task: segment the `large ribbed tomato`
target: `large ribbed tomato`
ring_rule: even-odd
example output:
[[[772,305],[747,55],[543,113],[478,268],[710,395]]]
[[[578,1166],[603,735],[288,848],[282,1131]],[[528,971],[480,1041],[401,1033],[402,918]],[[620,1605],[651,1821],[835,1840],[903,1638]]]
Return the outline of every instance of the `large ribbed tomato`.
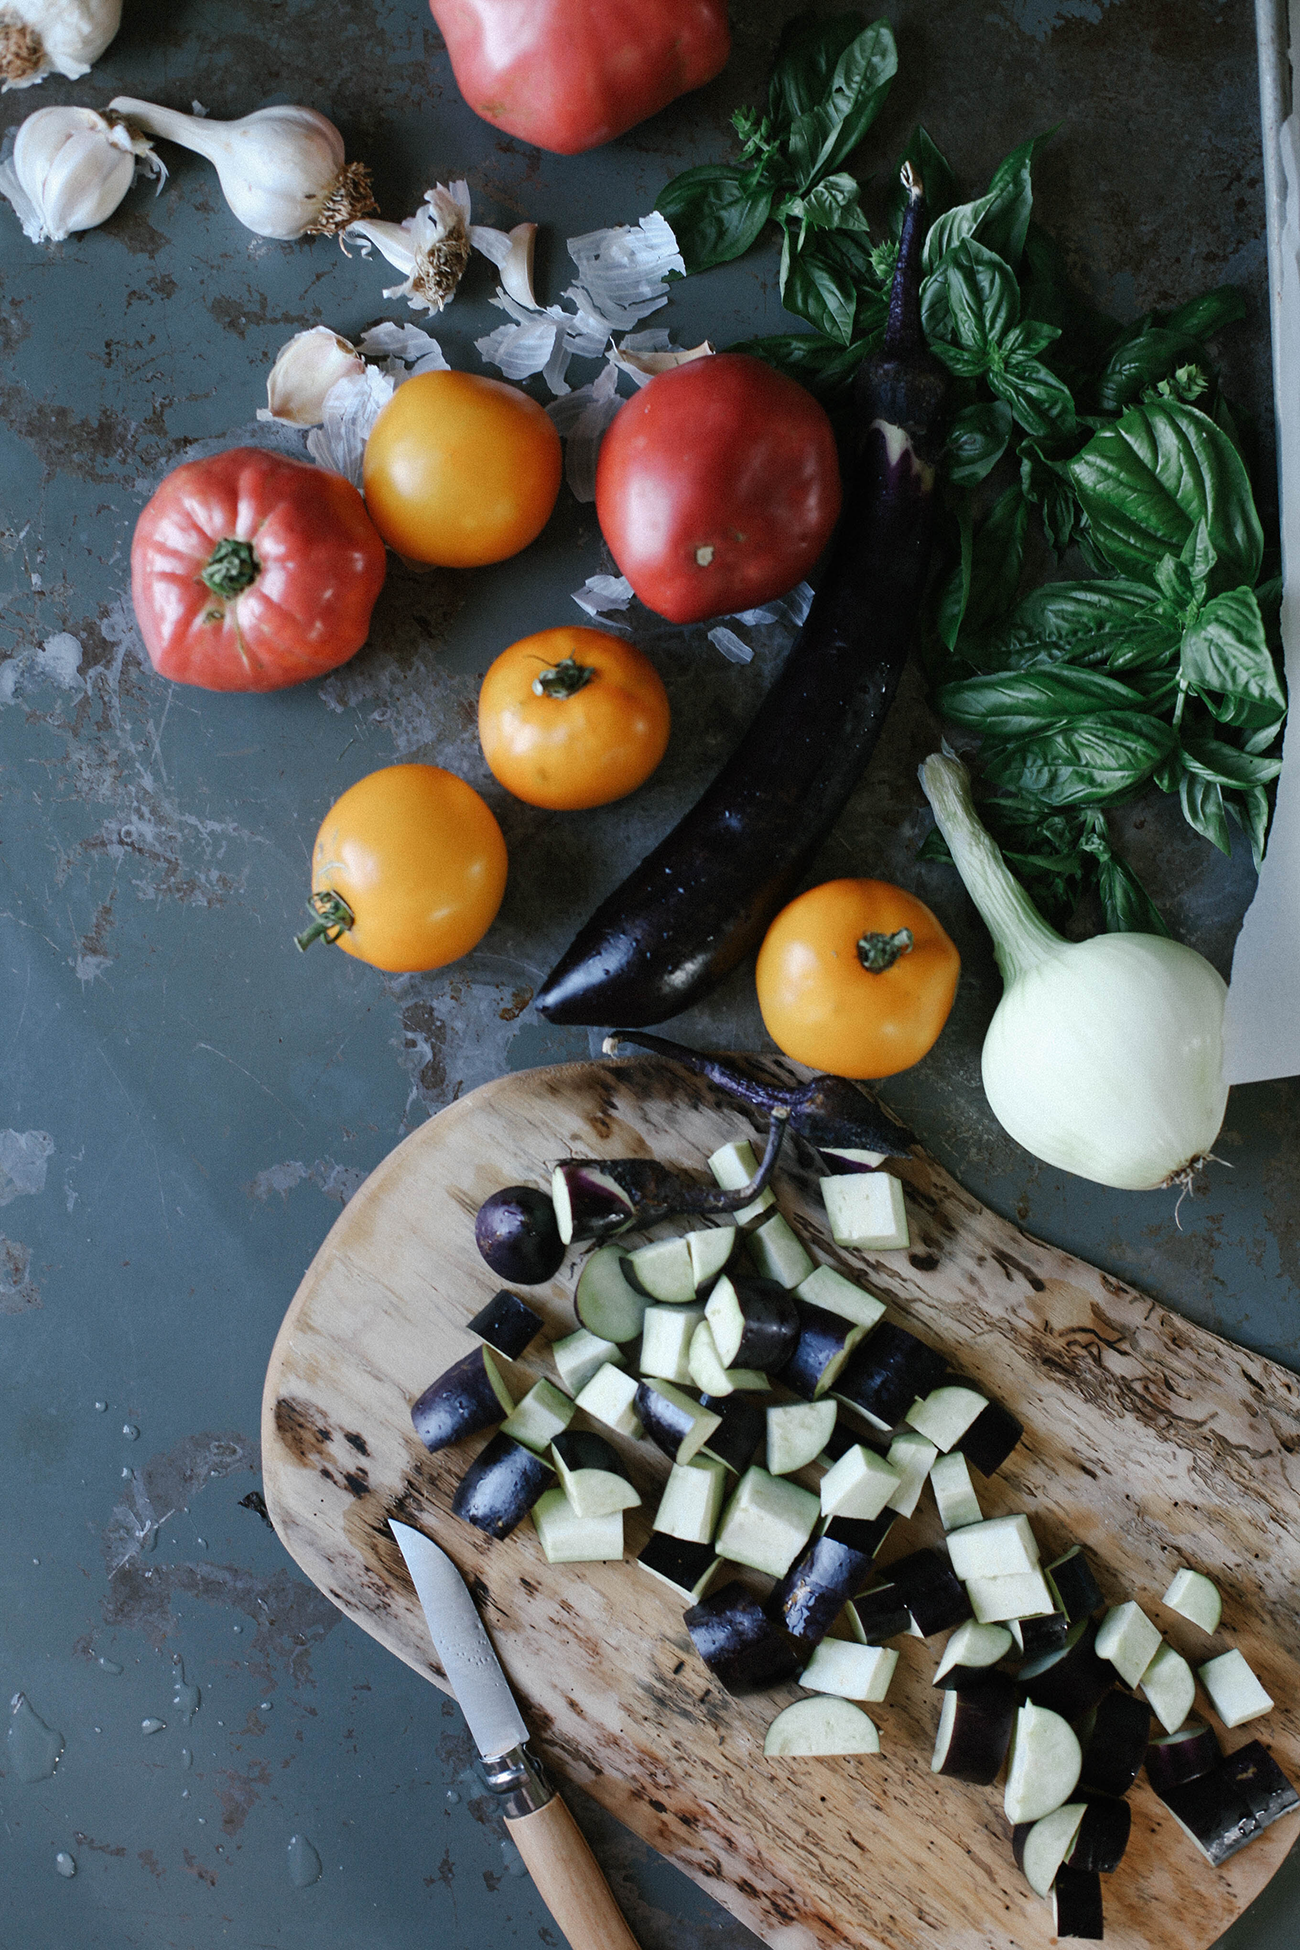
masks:
[[[601,446],[596,475],[596,509],[602,533],[621,571],[644,604],[675,623],[687,623],[760,605],[786,593],[812,569],[833,530],[842,500],[835,439],[825,411],[801,385],[756,358],[737,353],[702,357],[656,376],[620,409]]]
[[[138,518],[132,548],[132,597],[141,634],[156,670],[171,680],[219,691],[270,691],[322,675],[350,659],[366,640],[373,607],[386,575],[386,551],[357,489],[336,473],[268,450],[237,448],[181,465],[167,475]]]

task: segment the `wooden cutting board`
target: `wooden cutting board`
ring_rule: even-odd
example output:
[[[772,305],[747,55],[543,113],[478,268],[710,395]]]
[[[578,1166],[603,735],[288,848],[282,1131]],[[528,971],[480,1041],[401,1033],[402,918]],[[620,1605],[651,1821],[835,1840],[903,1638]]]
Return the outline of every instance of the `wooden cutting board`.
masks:
[[[451,1497],[482,1437],[430,1457],[412,1434],[408,1406],[429,1381],[476,1344],[464,1325],[499,1285],[476,1252],[471,1221],[483,1198],[508,1182],[542,1182],[560,1155],[654,1156],[699,1170],[717,1145],[759,1129],[743,1108],[656,1058],[546,1068],[488,1083],[414,1132],[373,1172],[332,1228],[291,1303],[269,1363],[263,1414],[265,1494],[278,1534],[306,1573],[344,1612],[435,1684],[445,1685],[402,1561],[385,1526],[390,1513],[425,1529],[452,1554],[471,1586],[538,1746],[558,1774],[578,1782],[778,1950],[972,1950],[1051,1943],[1050,1912],[1014,1870],[999,1790],[963,1786],[928,1771],[938,1713],[934,1645],[906,1638],[889,1703],[871,1709],[883,1736],[879,1758],[767,1762],[762,1751],[766,1725],[797,1689],[736,1701],[721,1691],[695,1655],[672,1594],[629,1562],[548,1568],[529,1522],[498,1544],[449,1515]],[[1257,1733],[1300,1782],[1300,1382],[1286,1370],[1225,1343],[1069,1255],[1033,1240],[987,1210],[919,1152],[905,1164],[912,1249],[871,1258],[831,1246],[814,1174],[784,1158],[777,1199],[817,1256],[870,1283],[903,1320],[1021,1415],[1027,1435],[1001,1474],[979,1487],[986,1515],[1027,1509],[1046,1556],[1077,1540],[1090,1551],[1108,1599],[1135,1597],[1192,1663],[1238,1644],[1279,1706],[1267,1718],[1224,1738],[1229,1750]],[[1169,1818],[1142,1779],[1132,1792],[1133,1838],[1119,1873],[1103,1880],[1108,1944],[1198,1950],[1213,1943],[1272,1876],[1297,1833],[1288,1818],[1215,1871]],[[1224,1591],[1224,1633],[1213,1642],[1158,1603],[1179,1563],[1208,1571]],[[547,1330],[509,1374],[517,1396],[551,1366],[545,1343],[571,1330],[575,1253],[554,1283],[528,1292]],[[622,1445],[650,1509],[667,1465],[647,1443]],[[938,1524],[931,1513],[895,1527],[881,1561],[932,1540]],[[650,1527],[639,1510],[626,1523],[629,1560]]]

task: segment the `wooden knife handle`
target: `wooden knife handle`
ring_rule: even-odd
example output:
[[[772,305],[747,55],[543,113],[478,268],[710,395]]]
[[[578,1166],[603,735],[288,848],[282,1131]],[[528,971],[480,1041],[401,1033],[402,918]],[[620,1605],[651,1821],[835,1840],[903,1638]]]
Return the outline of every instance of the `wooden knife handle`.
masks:
[[[542,1808],[515,1818],[506,1817],[506,1826],[548,1910],[574,1950],[640,1950],[585,1839],[561,1797],[556,1793]]]

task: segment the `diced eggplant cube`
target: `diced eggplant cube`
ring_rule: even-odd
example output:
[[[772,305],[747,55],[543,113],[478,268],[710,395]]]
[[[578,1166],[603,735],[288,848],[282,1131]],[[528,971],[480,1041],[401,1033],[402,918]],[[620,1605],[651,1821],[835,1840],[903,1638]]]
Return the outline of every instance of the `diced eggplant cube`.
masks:
[[[806,1303],[799,1303],[797,1310],[797,1337],[779,1375],[782,1385],[805,1400],[819,1399],[831,1390],[854,1350],[868,1331],[843,1317]]]
[[[498,1540],[508,1535],[555,1481],[555,1470],[529,1448],[499,1431],[475,1460],[457,1488],[451,1505],[453,1514]]]
[[[1189,1664],[1172,1646],[1163,1642],[1141,1677],[1140,1686],[1165,1730],[1172,1733],[1182,1726],[1191,1710],[1195,1697],[1195,1677]]]
[[[669,1382],[642,1380],[634,1391],[633,1410],[650,1439],[675,1463],[688,1463],[719,1424],[720,1417]]]
[[[614,1246],[602,1246],[592,1253],[582,1267],[575,1293],[575,1311],[580,1324],[595,1335],[621,1345],[634,1339],[640,1334],[647,1301],[645,1296],[630,1285],[623,1271],[624,1255]]]
[[[1067,1865],[1059,1870],[1052,1889],[1053,1923],[1055,1934],[1060,1938],[1074,1938],[1086,1940],[1102,1940],[1104,1936],[1103,1909],[1100,1879],[1096,1873],[1075,1870]]]
[[[1222,1759],[1222,1752],[1217,1736],[1209,1726],[1196,1722],[1190,1722],[1172,1734],[1158,1735],[1150,1741],[1145,1754],[1145,1769],[1152,1788],[1163,1801],[1168,1792],[1215,1770]]]
[[[815,1263],[783,1216],[776,1212],[748,1236],[748,1250],[760,1275],[777,1283],[788,1290],[795,1288],[815,1271]]]
[[[739,1482],[726,1508],[716,1538],[717,1550],[725,1559],[782,1578],[810,1539],[819,1511],[819,1498],[785,1479],[771,1476],[766,1470],[751,1465]]]
[[[1152,1715],[1149,1703],[1114,1687],[1098,1704],[1091,1726],[1083,1743],[1081,1785],[1085,1790],[1116,1796],[1125,1794],[1136,1778],[1148,1748]]]
[[[638,1364],[641,1375],[687,1385],[692,1379],[689,1364],[690,1343],[696,1328],[704,1317],[704,1308],[675,1305],[648,1306],[643,1321],[641,1349]]]
[[[971,1687],[945,1689],[930,1771],[979,1785],[989,1785],[997,1778],[1007,1754],[1016,1717],[1015,1687],[1005,1675],[988,1673]]]
[[[1068,1802],[1032,1823],[1018,1825],[1013,1833],[1013,1852],[1032,1889],[1043,1898],[1049,1898],[1057,1873],[1074,1845],[1087,1805],[1081,1802]]]
[[[651,1301],[665,1304],[688,1303],[695,1298],[695,1281],[689,1246],[685,1237],[671,1237],[652,1242],[625,1255],[622,1266],[624,1277]]]
[[[548,1564],[621,1560],[624,1548],[622,1511],[616,1511],[600,1517],[580,1516],[573,1508],[561,1486],[544,1493],[533,1507],[532,1517],[542,1549]]]
[[[795,1288],[796,1297],[801,1301],[842,1317],[868,1330],[875,1326],[884,1315],[885,1303],[828,1265],[820,1265]]]
[[[1024,1662],[1017,1677],[1022,1691],[1036,1703],[1058,1713],[1073,1723],[1079,1723],[1113,1689],[1114,1675],[1110,1664],[1098,1657],[1095,1648],[1096,1629],[1091,1619],[1083,1618],[1069,1628],[1065,1642]]]
[[[723,1272],[732,1255],[739,1234],[735,1223],[724,1223],[715,1226],[693,1231],[686,1236],[696,1291],[706,1288]]]
[[[1161,1645],[1161,1634],[1135,1601],[1127,1601],[1109,1609],[1098,1630],[1096,1648],[1099,1656],[1110,1661],[1125,1683],[1131,1687],[1136,1686]]]
[[[985,1477],[994,1475],[1015,1449],[1023,1434],[1023,1424],[997,1401],[989,1400],[984,1408],[959,1439],[956,1446],[966,1457],[969,1463]]]
[[[942,1453],[953,1449],[987,1404],[987,1398],[965,1384],[948,1382],[932,1390],[924,1398],[913,1401],[904,1418],[908,1425],[932,1441]]]
[[[778,1282],[762,1278],[730,1277],[724,1273],[715,1284],[704,1311],[722,1367],[746,1367],[769,1373],[783,1367],[796,1347],[800,1330],[799,1314],[793,1299]]]
[[[1023,1512],[984,1520],[949,1533],[946,1542],[953,1571],[963,1580],[1007,1577],[1037,1571],[1039,1564],[1039,1549],[1028,1518]]]
[[[1117,1869],[1124,1855],[1130,1837],[1132,1814],[1128,1803],[1121,1798],[1093,1798],[1088,1803],[1068,1858],[1071,1868],[1108,1875]]]
[[[1069,1800],[1077,1784],[1081,1766],[1081,1748],[1072,1727],[1059,1715],[1030,1702],[1023,1703],[1016,1716],[1004,1802],[1005,1817],[1013,1824],[1037,1820]]]
[[[765,1609],[807,1650],[820,1642],[853,1595],[860,1589],[871,1573],[871,1555],[823,1536],[814,1539],[769,1594]]]
[[[662,1494],[655,1519],[655,1529],[686,1542],[712,1543],[725,1498],[729,1473],[722,1463],[698,1455],[688,1462],[674,1464]]]
[[[416,1434],[432,1453],[501,1422],[513,1410],[512,1398],[490,1352],[480,1344],[431,1383],[411,1407],[411,1418]]]
[[[854,1637],[863,1643],[876,1643],[913,1632],[912,1614],[895,1584],[887,1583],[861,1594],[846,1607],[848,1623]]]
[[[939,1382],[947,1367],[946,1359],[905,1329],[887,1320],[881,1322],[855,1351],[841,1373],[833,1391],[838,1399],[859,1412],[878,1429],[892,1430],[914,1400]]]
[[[903,1517],[911,1516],[915,1510],[938,1453],[934,1444],[914,1430],[903,1430],[892,1439],[887,1456],[888,1463],[899,1475],[899,1484],[889,1497],[887,1507]]]
[[[736,1694],[765,1690],[792,1676],[800,1661],[787,1636],[766,1615],[753,1595],[741,1582],[732,1581],[685,1612],[684,1623],[703,1662],[727,1691]]]
[[[966,1459],[958,1450],[935,1458],[928,1471],[943,1529],[948,1532],[979,1525],[983,1517],[971,1480]]]
[[[515,1407],[502,1425],[503,1432],[531,1448],[540,1455],[545,1456],[553,1440],[567,1428],[575,1412],[575,1401],[548,1380],[544,1378],[538,1380]]]
[[[1218,1866],[1262,1832],[1260,1823],[1238,1787],[1218,1768],[1167,1790],[1160,1796],[1169,1811],[1211,1864]]]
[[[823,1515],[867,1519],[879,1516],[899,1484],[899,1476],[889,1463],[865,1446],[858,1444],[849,1449],[822,1478],[820,1486],[820,1507]]]
[[[849,1173],[820,1179],[820,1186],[833,1240],[841,1246],[875,1252],[908,1249],[910,1238],[902,1183],[889,1173],[883,1170]]]
[[[617,1172],[617,1162],[607,1166],[599,1160],[569,1159],[554,1166],[550,1189],[556,1224],[563,1244],[608,1238],[631,1226],[636,1215],[636,1202]]]
[[[954,1629],[945,1646],[932,1683],[938,1685],[950,1671],[960,1668],[972,1670],[990,1668],[1007,1655],[1013,1645],[1010,1631],[1003,1625],[982,1625],[972,1619]]]
[[[690,1603],[696,1603],[707,1590],[722,1561],[711,1544],[698,1544],[672,1538],[655,1530],[635,1560],[641,1568],[657,1578]]]
[[[713,1456],[739,1475],[754,1461],[765,1434],[765,1409],[739,1392],[716,1396],[704,1393],[701,1405],[720,1415],[719,1425],[702,1446],[701,1453]]]
[[[977,1621],[984,1623],[1006,1622],[1052,1612],[1055,1604],[1041,1571],[1036,1570],[997,1577],[975,1577],[964,1580],[970,1606]]]
[[[717,1184],[724,1190],[738,1190],[749,1183],[757,1173],[758,1165],[751,1143],[747,1140],[740,1140],[723,1145],[709,1157],[708,1164]],[[732,1215],[738,1225],[745,1225],[775,1204],[771,1188],[765,1188],[757,1199]]]
[[[705,1396],[726,1396],[739,1389],[751,1392],[768,1390],[770,1386],[767,1376],[759,1371],[739,1368],[726,1370],[719,1358],[709,1323],[706,1317],[698,1323],[692,1336],[689,1353],[690,1378]]]
[[[578,1515],[593,1518],[606,1516],[641,1505],[641,1497],[630,1480],[619,1456],[606,1439],[594,1431],[569,1429],[554,1438],[550,1454],[568,1500]]]
[[[766,1468],[774,1476],[790,1474],[812,1463],[823,1451],[834,1430],[837,1411],[834,1402],[828,1400],[769,1406],[766,1411]]]
[[[824,1520],[820,1527],[820,1533],[827,1541],[843,1545],[859,1552],[865,1557],[874,1558],[879,1552],[895,1521],[894,1513],[887,1508],[874,1519],[866,1520],[837,1516]]]
[[[551,1352],[564,1387],[576,1397],[595,1373],[608,1362],[622,1367],[624,1358],[618,1344],[580,1327],[573,1333],[553,1343]]]
[[[1046,1567],[1046,1574],[1056,1596],[1059,1607],[1071,1621],[1095,1611],[1103,1604],[1103,1596],[1083,1548],[1076,1544]]]
[[[1255,1740],[1238,1749],[1220,1764],[1223,1781],[1243,1798],[1260,1827],[1265,1827],[1300,1806],[1300,1794],[1259,1740]]]
[[[1199,1666],[1199,1675],[1217,1715],[1226,1727],[1233,1728],[1270,1711],[1274,1703],[1239,1650],[1233,1649]],[[1157,1714],[1161,1710],[1153,1699]],[[1146,1691],[1145,1676],[1142,1684]]]
[[[467,1324],[469,1329],[505,1358],[514,1361],[521,1356],[543,1327],[543,1318],[518,1295],[503,1288]]]
[[[1211,1635],[1217,1632],[1221,1621],[1222,1606],[1220,1593],[1211,1580],[1202,1573],[1183,1567],[1177,1571],[1163,1597],[1164,1605]]]
[[[1027,1666],[1062,1652],[1071,1641],[1070,1636],[1073,1627],[1062,1611],[1025,1618],[1018,1621],[1020,1649]],[[1107,1667],[1105,1673],[1108,1688],[1113,1683],[1114,1673]],[[1076,1622],[1080,1629],[1090,1621],[1081,1620]]]
[[[764,1757],[773,1758],[875,1754],[880,1751],[879,1734],[874,1724],[860,1708],[841,1698],[829,1696],[798,1699],[779,1713],[769,1727],[764,1744]]]
[[[799,1684],[809,1690],[863,1702],[884,1702],[899,1656],[897,1649],[830,1638],[823,1639],[799,1677]]]
[[[963,1623],[972,1615],[967,1594],[948,1561],[937,1551],[925,1547],[889,1564],[887,1573],[912,1615],[916,1636],[928,1637]]]
[[[893,1154],[855,1147],[846,1147],[818,1144],[817,1148],[826,1164],[831,1167],[848,1166],[850,1170],[873,1171],[885,1162],[886,1157]]]
[[[582,1389],[576,1400],[576,1406],[615,1432],[639,1438],[643,1431],[634,1406],[639,1384],[636,1378],[610,1363],[598,1370]]]

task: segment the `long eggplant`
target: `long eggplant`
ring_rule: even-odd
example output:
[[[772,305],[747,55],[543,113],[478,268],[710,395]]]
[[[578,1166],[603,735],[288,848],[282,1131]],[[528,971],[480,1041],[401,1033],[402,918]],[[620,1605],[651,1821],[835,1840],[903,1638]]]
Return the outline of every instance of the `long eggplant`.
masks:
[[[854,406],[865,433],[835,542],[809,616],[780,673],[733,755],[705,794],[661,843],[603,903],[550,973],[534,1000],[541,1015],[556,1023],[646,1025],[673,1016],[704,997],[755,948],[843,810],[874,748],[906,660],[927,573],[933,525],[935,470],[944,435],[945,376],[926,350],[918,303],[926,212],[921,181],[909,164],[903,167],[907,201],[882,353],[862,366]]]

